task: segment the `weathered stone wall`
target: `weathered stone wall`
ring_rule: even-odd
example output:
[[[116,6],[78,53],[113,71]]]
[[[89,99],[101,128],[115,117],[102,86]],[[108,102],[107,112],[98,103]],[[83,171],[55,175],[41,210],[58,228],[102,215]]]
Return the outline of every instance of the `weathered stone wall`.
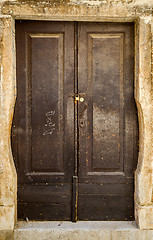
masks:
[[[138,68],[137,72],[138,76],[135,79],[135,97],[137,105],[138,110],[139,126],[139,159],[135,177],[135,199],[136,217],[138,224],[141,228],[147,228],[147,226],[151,225],[153,220],[152,207],[152,150],[151,152],[152,146],[152,114],[153,110],[152,101],[152,87],[151,70],[152,72],[151,65],[152,67],[151,58],[151,47],[152,49],[151,42],[152,37],[151,30],[151,17],[141,17],[139,21],[138,46]]]
[[[138,224],[141,229],[153,229],[153,202],[152,198],[153,172],[153,137],[153,94],[152,90],[153,70],[153,49],[152,45],[153,31],[153,0],[64,0],[45,0],[9,0],[11,1],[1,0],[0,5],[0,61],[1,65],[0,72],[0,229],[13,229],[16,218],[16,173],[12,157],[10,141],[10,133],[16,93],[15,70],[15,46],[14,41],[15,37],[14,22],[15,19],[55,20],[74,21],[103,21],[124,22],[131,21],[135,22],[135,97],[138,109],[139,127],[139,154],[138,165],[135,176],[135,217]]]
[[[39,0],[30,0],[6,1],[2,0],[2,8],[1,10],[3,14],[8,14],[13,15],[17,18],[27,18],[34,19],[32,18],[46,19],[50,19],[51,15],[58,16],[61,20],[64,15],[71,17],[70,18],[74,20],[79,20],[83,16],[85,21],[85,19],[89,19],[94,20],[92,19],[93,15],[98,22],[102,17],[104,21],[109,20],[109,18],[114,18],[114,21],[116,21],[115,16],[122,20],[120,21],[125,21],[129,20],[133,18],[134,19],[139,16],[147,16],[152,14],[153,2],[150,0],[78,0],[56,0],[58,1],[52,0],[47,1]],[[79,19],[75,19],[78,15]]]
[[[6,17],[0,18],[0,46],[1,44],[0,53],[0,61],[1,65],[0,70],[0,229],[11,228],[13,229],[16,212],[16,173],[12,156],[10,141],[10,135],[11,125],[14,107],[15,99],[15,78],[14,80],[15,72],[15,61],[14,56],[15,48],[12,24],[12,20],[11,17]]]

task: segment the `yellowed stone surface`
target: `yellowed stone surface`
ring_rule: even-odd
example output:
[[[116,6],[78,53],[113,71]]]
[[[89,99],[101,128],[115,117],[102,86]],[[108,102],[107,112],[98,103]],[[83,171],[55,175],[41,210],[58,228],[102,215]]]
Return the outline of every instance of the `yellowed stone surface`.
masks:
[[[0,59],[1,63],[0,78],[0,229],[13,229],[14,225],[14,221],[16,217],[16,206],[15,208],[16,202],[16,172],[12,156],[10,141],[10,135],[11,125],[14,107],[15,97],[15,80],[14,78],[15,74],[14,69],[15,65],[14,52],[15,52],[13,36],[12,20],[11,17],[7,18],[0,18],[1,26],[1,49],[0,53],[1,55]]]
[[[16,173],[12,157],[10,141],[10,134],[12,118],[14,109],[16,85],[15,76],[15,47],[14,40],[15,36],[14,23],[14,19],[28,19],[76,21],[102,21],[124,22],[131,21],[135,22],[135,97],[138,110],[139,126],[139,153],[138,166],[135,175],[135,218],[140,229],[153,229],[153,201],[152,203],[153,167],[153,101],[152,85],[153,75],[153,36],[153,0],[64,0],[15,0],[0,0],[0,64],[1,62],[0,71],[0,220],[0,229],[13,229],[16,218],[16,185]]]

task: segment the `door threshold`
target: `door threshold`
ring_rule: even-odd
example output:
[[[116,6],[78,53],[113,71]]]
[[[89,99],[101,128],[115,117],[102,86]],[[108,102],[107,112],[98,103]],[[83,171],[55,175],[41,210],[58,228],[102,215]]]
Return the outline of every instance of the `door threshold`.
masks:
[[[149,230],[142,230],[138,229],[135,221],[87,221],[78,221],[77,223],[57,221],[58,222],[48,221],[39,222],[37,221],[31,221],[27,222],[23,221],[18,221],[16,227],[13,233],[13,240],[31,240],[29,239],[36,240],[75,240],[114,240],[133,240],[137,239],[141,240],[148,239],[153,239],[153,231]]]
[[[70,221],[18,221],[15,227],[15,230],[19,231],[22,230],[40,230],[44,229],[49,230],[74,230],[101,230],[105,229],[110,230],[121,230],[119,229],[126,230],[139,230],[135,221],[78,221],[75,223],[74,223]]]

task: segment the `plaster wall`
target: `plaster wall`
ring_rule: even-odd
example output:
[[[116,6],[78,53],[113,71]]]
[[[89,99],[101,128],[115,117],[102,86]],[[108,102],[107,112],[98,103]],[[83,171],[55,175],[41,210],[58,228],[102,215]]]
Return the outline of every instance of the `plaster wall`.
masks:
[[[17,197],[17,179],[16,172],[12,156],[10,141],[10,134],[16,96],[16,91],[15,40],[15,19],[52,20],[74,21],[129,22],[135,22],[135,98],[138,110],[139,128],[139,156],[137,169],[135,175],[135,219],[140,229],[153,229],[153,202],[152,198],[153,172],[153,141],[152,137],[153,131],[153,94],[152,90],[153,70],[153,0],[64,0],[32,0],[27,1],[23,0],[1,0],[0,5],[0,230],[13,230],[16,221]]]

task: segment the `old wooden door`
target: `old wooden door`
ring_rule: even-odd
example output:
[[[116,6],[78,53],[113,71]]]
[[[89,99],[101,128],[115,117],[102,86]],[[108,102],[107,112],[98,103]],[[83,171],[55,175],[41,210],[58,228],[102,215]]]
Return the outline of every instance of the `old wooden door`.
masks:
[[[16,21],[17,74],[17,99],[12,129],[12,148],[18,176],[18,219],[53,220],[133,220],[133,195],[134,189],[133,176],[137,158],[137,120],[136,109],[134,101],[133,78],[134,55],[133,24],[97,23],[52,22],[26,21]]]
[[[78,68],[78,87],[80,93],[85,93],[85,102],[79,102],[79,184],[78,207],[78,218],[81,220],[133,220],[133,174],[136,166],[137,154],[137,120],[133,89],[133,77],[134,53],[133,24],[93,23],[80,23],[79,28]]]

